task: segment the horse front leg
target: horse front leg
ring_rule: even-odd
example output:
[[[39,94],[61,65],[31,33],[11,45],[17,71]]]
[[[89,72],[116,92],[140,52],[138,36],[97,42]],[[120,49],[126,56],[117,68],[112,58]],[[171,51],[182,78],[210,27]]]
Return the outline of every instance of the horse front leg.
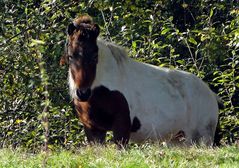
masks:
[[[103,143],[105,142],[106,132],[107,131],[96,129],[98,128],[88,128],[85,126],[84,125],[84,129],[88,142],[93,143]]]
[[[131,122],[129,117],[116,117],[116,119],[113,125],[112,132],[113,130],[113,141],[120,147],[125,147],[128,143],[130,136],[131,126]]]

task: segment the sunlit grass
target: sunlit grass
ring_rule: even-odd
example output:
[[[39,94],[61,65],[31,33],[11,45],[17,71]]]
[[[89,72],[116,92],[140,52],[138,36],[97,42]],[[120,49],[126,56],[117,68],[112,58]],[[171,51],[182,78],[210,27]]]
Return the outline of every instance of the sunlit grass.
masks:
[[[239,149],[234,146],[230,146],[219,148],[194,147],[188,148],[178,148],[174,147],[170,148],[152,144],[147,144],[145,145],[135,146],[119,150],[113,145],[101,146],[97,145],[84,147],[73,150],[61,150],[53,151],[47,154],[42,153],[32,154],[21,149],[0,149],[0,167],[7,167],[5,168],[14,167],[52,167],[62,167],[103,168],[107,167],[128,168],[146,168],[148,167],[153,168],[166,167],[164,168],[173,167],[178,167],[203,168],[208,167],[212,168],[217,167],[233,168],[239,167]],[[44,166],[44,159],[46,163]]]

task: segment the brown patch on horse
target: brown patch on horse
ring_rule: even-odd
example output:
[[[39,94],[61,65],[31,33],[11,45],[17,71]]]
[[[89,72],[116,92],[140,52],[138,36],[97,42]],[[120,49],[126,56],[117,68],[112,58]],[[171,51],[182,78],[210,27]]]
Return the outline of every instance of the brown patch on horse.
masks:
[[[74,99],[73,103],[74,101],[74,103],[77,114],[77,115],[82,123],[83,123],[85,127],[90,128],[91,128],[93,124],[92,123],[89,117],[90,105],[88,102],[81,102],[76,99]]]
[[[97,38],[100,32],[98,24],[94,24],[92,18],[88,16],[82,16],[75,19],[74,23],[71,23],[68,27],[68,37],[65,54],[62,58],[61,63],[67,62],[65,61],[68,60],[71,74],[72,74],[73,79],[78,89],[83,89],[90,88],[95,78],[96,74],[96,68],[98,61],[98,53]]]
[[[96,64],[85,64],[80,61],[77,60],[72,63],[71,63],[70,67],[70,71],[72,75],[72,77],[74,81],[79,89],[82,88],[89,88],[93,82],[95,78],[96,74]]]
[[[89,141],[94,140],[102,142],[102,139],[97,140],[97,136],[102,138],[106,131],[113,131],[114,141],[120,144],[127,144],[129,139],[130,135],[131,128],[130,113],[127,101],[123,95],[118,91],[111,91],[107,88],[103,86],[99,86],[93,90],[90,99],[86,102],[81,102],[75,99],[74,102],[80,120],[83,124],[86,130],[87,130],[86,134]]]
[[[74,24],[75,23],[79,25],[82,23],[91,24],[93,23],[93,21],[92,17],[88,16],[90,15],[83,15],[81,16],[80,16],[74,20]]]
[[[141,125],[140,120],[135,116],[132,122],[131,131],[132,132],[136,132],[140,129]]]
[[[183,130],[180,130],[177,134],[173,136],[172,141],[181,142],[185,141],[185,136],[186,138],[185,133]]]

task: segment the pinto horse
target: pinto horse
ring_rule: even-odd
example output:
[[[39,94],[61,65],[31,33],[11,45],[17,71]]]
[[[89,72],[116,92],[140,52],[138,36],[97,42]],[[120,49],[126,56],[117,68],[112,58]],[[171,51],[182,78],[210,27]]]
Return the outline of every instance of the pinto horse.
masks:
[[[79,119],[83,123],[87,139],[94,142],[104,142],[107,131],[113,131],[113,138],[116,143],[127,144],[129,139],[135,142],[143,142],[147,140],[189,144],[197,143],[201,142],[208,145],[212,145],[218,118],[218,106],[216,96],[202,80],[190,73],[178,70],[163,68],[135,61],[127,56],[126,51],[117,45],[107,42],[98,38],[100,31],[99,26],[93,22],[91,16],[80,16],[73,21],[68,27],[65,53],[61,60],[61,64],[69,63],[69,72],[68,77],[70,94],[73,100]]]

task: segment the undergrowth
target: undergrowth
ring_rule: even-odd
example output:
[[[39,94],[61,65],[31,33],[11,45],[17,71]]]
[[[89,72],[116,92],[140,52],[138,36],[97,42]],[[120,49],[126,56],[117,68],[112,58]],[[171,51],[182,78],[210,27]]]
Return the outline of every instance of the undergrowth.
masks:
[[[236,168],[239,164],[239,148],[235,146],[227,146],[220,148],[194,147],[187,148],[165,147],[153,144],[135,145],[128,148],[119,150],[116,146],[111,144],[112,145],[101,146],[95,145],[91,146],[87,146],[80,148],[68,150],[59,149],[48,153],[48,154],[42,152],[32,153],[20,148],[16,149],[10,149],[8,148],[0,150],[0,167],[38,167],[57,167],[102,168],[109,167],[132,168],[140,168],[179,167],[181,168],[186,167],[194,168],[207,167],[225,167]],[[43,163],[46,156],[46,164]]]

